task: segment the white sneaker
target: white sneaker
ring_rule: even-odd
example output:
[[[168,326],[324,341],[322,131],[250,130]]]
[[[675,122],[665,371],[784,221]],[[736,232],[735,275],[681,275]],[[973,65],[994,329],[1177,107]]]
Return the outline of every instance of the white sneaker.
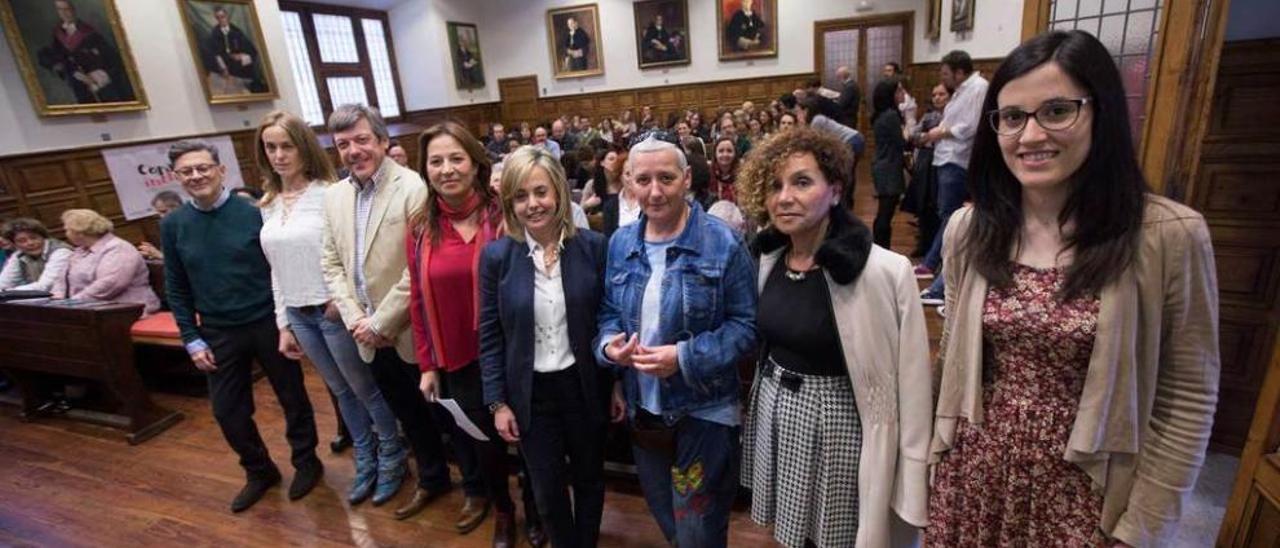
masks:
[[[944,318],[946,317],[946,308],[943,304],[943,306],[938,306],[936,309],[938,315]]]
[[[940,306],[945,303],[943,294],[930,292],[928,288],[921,292],[920,296],[922,304],[928,306]]]

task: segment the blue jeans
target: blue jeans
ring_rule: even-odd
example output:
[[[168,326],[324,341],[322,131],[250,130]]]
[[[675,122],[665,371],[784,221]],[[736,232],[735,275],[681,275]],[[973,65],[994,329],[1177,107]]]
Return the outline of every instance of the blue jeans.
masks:
[[[371,436],[373,427],[380,438],[399,435],[395,416],[384,399],[374,379],[371,368],[361,360],[355,342],[343,322],[325,319],[323,306],[287,307],[286,314],[292,331],[303,351],[314,365],[337,400],[339,409],[355,444],[376,442]]]
[[[640,483],[648,506],[668,541],[680,547],[718,548],[726,546],[731,506],[737,491],[740,457],[740,429],[686,416],[675,425],[675,457],[632,445]]]
[[[967,170],[955,164],[949,163],[937,167],[937,209],[940,220],[940,224],[929,250],[922,264],[939,273],[942,261],[941,250],[943,238],[949,218],[953,212],[960,208],[968,198],[967,181]]]

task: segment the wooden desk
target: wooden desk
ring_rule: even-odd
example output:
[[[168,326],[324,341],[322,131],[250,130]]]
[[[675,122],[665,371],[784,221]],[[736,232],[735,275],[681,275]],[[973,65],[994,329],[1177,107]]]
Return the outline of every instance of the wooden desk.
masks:
[[[116,404],[112,412],[73,409],[65,416],[124,430],[130,444],[138,444],[158,434],[182,418],[181,413],[161,408],[152,402],[136,370],[130,327],[140,317],[143,306],[139,304],[88,303],[72,306],[45,299],[0,303],[0,368],[11,376],[21,391],[23,420],[34,420],[39,402],[35,387],[41,374],[53,374],[98,381]]]

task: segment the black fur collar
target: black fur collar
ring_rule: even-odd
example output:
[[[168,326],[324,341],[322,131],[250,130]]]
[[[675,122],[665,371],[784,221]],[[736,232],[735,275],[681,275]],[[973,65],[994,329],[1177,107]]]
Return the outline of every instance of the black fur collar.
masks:
[[[871,251],[872,235],[868,227],[842,207],[834,207],[832,211],[827,236],[815,256],[815,262],[826,269],[836,283],[846,285],[856,280],[864,269]],[[789,237],[770,226],[758,234],[753,245],[756,257],[778,250],[789,244]]]

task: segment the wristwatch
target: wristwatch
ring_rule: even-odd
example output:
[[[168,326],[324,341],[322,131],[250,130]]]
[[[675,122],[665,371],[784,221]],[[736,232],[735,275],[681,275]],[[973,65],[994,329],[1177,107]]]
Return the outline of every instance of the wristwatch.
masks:
[[[488,405],[488,409],[491,415],[496,414],[496,412],[508,405],[504,402],[498,401],[500,402],[493,402]]]

